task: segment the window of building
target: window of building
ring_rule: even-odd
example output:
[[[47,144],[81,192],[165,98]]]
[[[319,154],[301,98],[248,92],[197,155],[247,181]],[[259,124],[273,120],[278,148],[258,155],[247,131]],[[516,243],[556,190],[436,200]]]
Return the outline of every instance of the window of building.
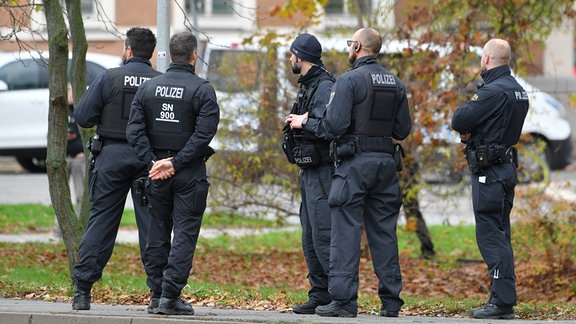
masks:
[[[186,8],[186,12],[192,13],[192,9],[194,5],[195,6],[197,14],[210,16],[213,15],[230,15],[234,14],[234,2],[230,0],[187,0],[185,4]]]
[[[330,0],[325,9],[325,13],[328,15],[355,16],[357,8],[365,16],[372,14],[372,0],[360,0],[356,1],[346,0]]]
[[[92,15],[94,12],[94,2],[91,0],[81,0],[80,4],[81,6],[81,11],[83,15]]]
[[[326,5],[325,10],[326,14],[329,15],[342,15],[345,13],[345,9],[344,4],[345,6],[345,0],[330,0],[328,4]]]

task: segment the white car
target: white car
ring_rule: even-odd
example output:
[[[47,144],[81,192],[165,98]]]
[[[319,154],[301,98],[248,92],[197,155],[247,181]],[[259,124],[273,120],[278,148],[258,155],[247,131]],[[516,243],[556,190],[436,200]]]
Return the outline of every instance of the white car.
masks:
[[[45,162],[47,146],[49,99],[47,62],[47,53],[42,53],[42,59],[37,52],[22,52],[0,53],[0,116],[0,155],[7,156],[14,156],[23,168],[31,172],[45,172]],[[102,54],[88,53],[86,58],[87,76],[86,80],[87,84],[108,68],[116,67],[121,65],[121,57]]]

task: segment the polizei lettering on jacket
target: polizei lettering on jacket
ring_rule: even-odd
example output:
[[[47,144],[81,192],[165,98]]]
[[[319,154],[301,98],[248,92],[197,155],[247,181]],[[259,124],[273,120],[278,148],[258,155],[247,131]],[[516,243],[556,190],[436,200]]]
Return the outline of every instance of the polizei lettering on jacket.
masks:
[[[137,87],[138,87],[151,78],[149,77],[143,76],[125,75],[124,78],[124,86]]]
[[[529,99],[528,95],[526,91],[515,91],[515,98],[518,100],[527,100]]]
[[[379,74],[371,74],[372,82],[375,85],[395,85],[396,81],[393,75],[387,74],[377,73]]]
[[[183,87],[179,87],[162,85],[158,85],[156,88],[155,92],[155,96],[158,97],[177,99],[182,99],[183,95],[184,89]]]

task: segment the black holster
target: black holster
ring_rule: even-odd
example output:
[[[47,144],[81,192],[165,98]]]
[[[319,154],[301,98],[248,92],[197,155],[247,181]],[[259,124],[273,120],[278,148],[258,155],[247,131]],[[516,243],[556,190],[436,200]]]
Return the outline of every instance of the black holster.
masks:
[[[148,187],[150,183],[150,178],[146,176],[145,177],[141,177],[135,180],[134,183],[134,189],[135,195],[139,198],[137,199],[141,202],[142,206],[147,206],[149,202],[148,191]]]

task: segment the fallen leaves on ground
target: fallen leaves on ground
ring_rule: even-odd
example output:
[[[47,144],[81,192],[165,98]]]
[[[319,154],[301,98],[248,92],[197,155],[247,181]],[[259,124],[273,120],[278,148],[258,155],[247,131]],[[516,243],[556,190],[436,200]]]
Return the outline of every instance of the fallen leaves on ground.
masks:
[[[307,270],[302,252],[279,252],[267,254],[241,254],[220,250],[214,250],[209,252],[198,253],[195,257],[190,281],[198,281],[254,288],[272,287],[282,291],[306,291],[310,288],[306,278]],[[403,296],[410,296],[438,298],[443,297],[488,299],[489,280],[485,264],[480,261],[468,261],[449,265],[438,260],[415,259],[401,253],[401,263],[403,279]],[[552,273],[540,270],[534,271],[532,262],[516,259],[517,287],[519,302],[561,302],[574,303],[576,299],[576,290],[573,285],[576,280],[576,268],[564,269],[562,273]],[[247,290],[247,297],[236,301],[225,290],[208,296],[195,296],[186,292],[182,297],[196,305],[243,309],[289,311],[291,306],[286,301],[285,295],[265,299],[253,290]],[[149,300],[149,294],[135,295],[127,294],[121,287],[113,288],[100,284],[93,292],[93,302],[113,304],[131,304],[146,305]],[[121,250],[123,255],[114,254],[105,271],[120,271],[124,275],[144,275],[138,255],[138,249]],[[377,280],[370,260],[362,259],[360,265],[360,295],[371,295],[377,300]],[[30,292],[16,296],[4,295],[4,297],[13,297],[71,302],[66,288],[55,291],[54,287],[41,287],[38,291]],[[412,306],[403,308],[402,315],[462,317],[459,313],[445,310],[441,305],[435,309]],[[48,261],[66,264],[67,260],[64,251],[60,254],[48,251],[29,257],[44,265]],[[533,313],[531,319],[574,319],[575,313],[563,313],[562,309],[546,309],[545,314]],[[4,286],[0,280],[0,291],[7,291]],[[9,251],[0,251],[0,255],[7,255]],[[360,312],[372,312],[361,308]],[[125,264],[125,260],[129,260],[130,266]]]

